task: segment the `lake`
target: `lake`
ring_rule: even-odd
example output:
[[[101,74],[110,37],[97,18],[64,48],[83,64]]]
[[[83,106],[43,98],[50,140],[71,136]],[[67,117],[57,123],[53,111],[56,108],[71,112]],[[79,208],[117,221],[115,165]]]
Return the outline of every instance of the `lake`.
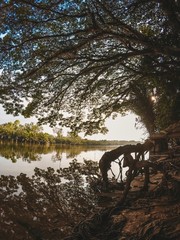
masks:
[[[37,145],[24,145],[16,144],[4,143],[0,145],[0,175],[11,175],[16,176],[20,174],[20,173],[24,173],[28,175],[28,176],[32,176],[34,172],[34,168],[37,167],[42,169],[46,169],[49,167],[56,169],[68,167],[71,160],[76,158],[79,162],[83,162],[83,159],[97,161],[99,161],[104,152],[118,147],[119,146],[61,146],[57,145],[53,146]],[[113,170],[113,172],[118,173],[119,170],[116,166]]]

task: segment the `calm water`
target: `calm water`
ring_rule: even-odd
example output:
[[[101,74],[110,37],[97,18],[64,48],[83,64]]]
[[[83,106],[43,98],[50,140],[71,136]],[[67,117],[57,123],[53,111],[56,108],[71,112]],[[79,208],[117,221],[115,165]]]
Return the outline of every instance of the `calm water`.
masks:
[[[24,173],[30,176],[34,173],[34,168],[37,167],[43,169],[47,169],[47,167],[51,167],[55,169],[62,167],[68,167],[71,160],[76,158],[79,162],[83,162],[83,159],[97,161],[100,159],[104,152],[113,149],[118,146],[92,146],[94,147],[76,146],[65,147],[57,146],[48,146],[26,145],[14,145],[7,143],[4,144],[0,144],[0,175],[11,175],[16,176],[20,174],[20,173]],[[115,171],[116,173],[116,168]]]

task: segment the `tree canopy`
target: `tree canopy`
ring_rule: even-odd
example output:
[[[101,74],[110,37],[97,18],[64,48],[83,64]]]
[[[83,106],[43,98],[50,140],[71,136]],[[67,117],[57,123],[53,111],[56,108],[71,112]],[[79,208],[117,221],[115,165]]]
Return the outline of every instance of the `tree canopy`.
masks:
[[[180,118],[179,102],[180,98],[180,71],[179,67],[180,45],[179,33],[180,19],[180,3],[175,0],[154,0],[150,1],[144,0],[86,0],[82,1],[76,0],[65,1],[61,0],[48,1],[44,0],[3,0],[0,4],[0,27],[1,31],[0,40],[0,63],[1,75],[0,102],[5,108],[7,113],[12,113],[16,115],[20,113],[27,117],[36,115],[41,123],[50,123],[53,127],[57,122],[62,126],[70,127],[74,131],[84,131],[89,134],[99,131],[105,132],[104,123],[105,119],[114,113],[125,113],[128,109],[140,116],[140,121],[145,125],[149,133],[164,127]]]

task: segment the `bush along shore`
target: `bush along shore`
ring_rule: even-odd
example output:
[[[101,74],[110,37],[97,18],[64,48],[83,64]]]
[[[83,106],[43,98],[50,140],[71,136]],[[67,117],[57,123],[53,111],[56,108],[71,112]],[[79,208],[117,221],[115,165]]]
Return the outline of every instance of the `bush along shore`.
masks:
[[[19,123],[21,122],[17,120],[16,121],[3,124],[0,125],[0,142],[22,143],[29,144],[52,144],[73,145],[116,145],[133,144],[137,143],[136,141],[132,140],[128,141],[124,140],[119,141],[117,140],[107,141],[109,140],[100,140],[98,141],[94,140],[90,140],[82,138],[77,134],[70,132],[65,137],[62,133],[62,129],[55,129],[55,135],[50,134],[43,131],[42,127],[36,124],[32,123],[27,124],[23,125]]]

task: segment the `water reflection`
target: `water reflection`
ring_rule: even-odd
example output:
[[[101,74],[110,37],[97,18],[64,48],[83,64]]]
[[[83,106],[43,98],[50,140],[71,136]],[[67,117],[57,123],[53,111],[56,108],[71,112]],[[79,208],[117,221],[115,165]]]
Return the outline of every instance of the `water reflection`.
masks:
[[[77,158],[81,163],[85,159],[96,161],[98,161],[104,152],[115,147],[111,146],[71,146],[49,145],[36,145],[14,144],[7,143],[3,144],[0,144],[0,163],[1,165],[0,174],[8,175],[12,175],[16,176],[22,172],[32,176],[35,167],[38,167],[44,169],[48,167],[53,167],[54,169],[58,169],[61,167],[68,167],[73,158]]]
[[[27,177],[24,173],[16,177],[12,176],[0,176],[0,197],[1,201],[0,208],[1,215],[0,222],[0,239],[55,239],[62,239],[71,233],[76,224],[87,218],[94,213],[97,205],[97,197],[91,187],[91,184],[98,181],[98,167],[97,163],[90,161],[85,161],[83,164],[73,160],[70,164],[69,168],[61,168],[57,171],[51,168],[44,170],[36,168],[32,177]],[[21,189],[21,193],[17,194],[18,189]],[[86,186],[84,183],[84,179],[86,179]]]
[[[115,146],[96,146],[92,147],[76,146],[67,147],[57,146],[27,145],[20,145],[4,144],[0,146],[0,198],[2,202],[0,205],[1,218],[0,219],[0,239],[62,239],[70,234],[78,223],[88,218],[99,209],[99,199],[96,193],[101,191],[102,184],[99,178],[99,170],[97,162],[105,151],[115,148]],[[97,215],[97,221],[102,219]],[[85,161],[82,159],[88,159]],[[73,160],[75,158],[78,160]]]

